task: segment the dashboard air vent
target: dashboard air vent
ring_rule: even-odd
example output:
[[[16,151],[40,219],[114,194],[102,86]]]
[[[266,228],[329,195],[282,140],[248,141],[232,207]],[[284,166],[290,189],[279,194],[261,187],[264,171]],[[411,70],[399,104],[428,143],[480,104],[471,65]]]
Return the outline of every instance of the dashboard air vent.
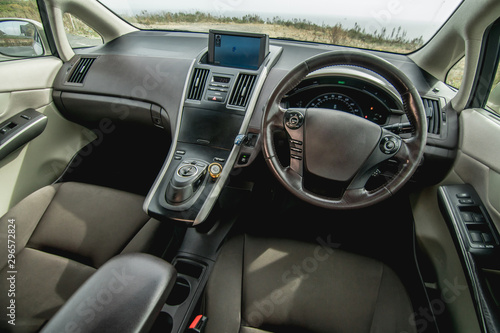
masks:
[[[189,99],[196,100],[201,100],[206,81],[208,77],[209,71],[208,69],[202,69],[196,68],[190,84],[187,98]]]
[[[252,90],[256,80],[256,75],[246,74],[241,74],[235,84],[233,91],[229,100],[228,104],[240,107],[246,107],[248,102],[251,95]]]
[[[441,116],[440,118],[441,111],[440,104],[438,100],[431,99],[427,98],[422,98],[423,103],[425,110],[428,122],[428,133],[435,134],[440,134],[441,122]]]
[[[76,65],[69,79],[68,80],[69,83],[77,83],[82,84],[90,68],[96,59],[97,58],[81,58],[77,64]]]

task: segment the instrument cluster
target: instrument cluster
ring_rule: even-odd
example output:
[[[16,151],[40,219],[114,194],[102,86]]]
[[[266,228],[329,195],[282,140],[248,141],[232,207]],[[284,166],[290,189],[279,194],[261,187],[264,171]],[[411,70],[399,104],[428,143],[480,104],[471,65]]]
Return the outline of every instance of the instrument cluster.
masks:
[[[303,81],[289,93],[285,97],[282,102],[286,108],[324,108],[347,112],[371,121],[381,126],[386,125],[393,114],[401,115],[402,111],[402,105],[393,94],[377,85],[359,78],[338,76],[323,76],[308,78]]]

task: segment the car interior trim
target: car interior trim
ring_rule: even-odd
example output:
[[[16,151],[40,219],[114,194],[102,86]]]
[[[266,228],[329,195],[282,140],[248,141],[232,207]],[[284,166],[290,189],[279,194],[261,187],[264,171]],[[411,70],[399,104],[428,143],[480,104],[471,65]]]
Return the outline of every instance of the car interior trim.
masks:
[[[282,48],[270,47],[272,51],[269,55],[269,59],[265,60],[262,72],[261,72],[254,88],[254,91],[249,101],[245,115],[239,133],[246,136],[248,133],[248,128],[253,115],[253,112],[262,88],[270,70],[281,55]],[[206,219],[232,171],[232,166],[236,164],[240,151],[241,145],[234,145],[227,162],[227,166],[230,167],[223,168],[222,172],[217,181],[214,188],[209,197],[205,202],[194,222],[194,226],[202,222]]]
[[[192,224],[194,226],[202,222],[207,218],[229,177],[232,170],[232,166],[236,164],[240,151],[241,145],[235,144],[231,144],[231,149],[228,156],[221,174],[215,181],[215,183],[208,194],[200,195],[207,191],[204,186],[206,181],[198,190],[194,197],[184,204],[176,207],[163,200],[163,196],[157,192],[163,191],[160,186],[164,181],[175,154],[178,149],[178,144],[181,131],[181,124],[186,106],[185,101],[190,80],[195,65],[205,53],[206,49],[197,57],[197,61],[192,63],[184,88],[174,137],[172,147],[166,162],[162,169],[145,201],[144,207],[145,211],[150,212],[150,206],[155,196],[161,198],[161,205],[166,207],[173,211],[179,211],[181,216],[175,218]],[[246,108],[238,133],[245,136],[248,134],[248,129],[259,95],[270,69],[280,57],[282,50],[280,47],[271,46],[269,55],[262,65],[256,82]],[[200,197],[204,198],[200,208],[194,208],[194,217],[190,214],[182,213],[194,206]]]
[[[380,0],[361,7],[326,5],[323,0],[297,0],[285,12],[264,0],[242,4],[204,3],[200,0],[169,3],[153,0],[30,0],[0,5],[8,9],[0,20],[0,209],[0,239],[16,238],[15,251],[8,247],[7,264],[0,276],[19,270],[16,293],[17,331],[69,331],[73,323],[84,331],[184,332],[197,315],[203,315],[201,332],[396,331],[427,333],[500,333],[500,90],[500,0],[449,0],[392,4]],[[105,289],[123,266],[141,277],[110,300]],[[78,311],[90,298],[99,299],[110,302],[88,323]],[[12,329],[3,319],[0,330]]]
[[[172,147],[169,152],[164,164],[153,185],[144,202],[143,209],[146,213],[148,213],[151,202],[155,193],[157,192],[162,180],[165,176],[168,169],[168,166],[172,161],[175,154],[175,147]],[[191,75],[197,59],[193,59],[187,73],[181,98],[181,103],[178,111],[178,115],[175,128],[174,135],[172,142],[177,142],[180,131],[180,128],[182,119],[182,115],[184,107],[184,100],[185,100],[189,83],[189,79]]]
[[[41,134],[44,130],[48,121],[48,117],[32,109],[28,109],[12,117],[0,124],[0,161],[12,152],[23,146]]]

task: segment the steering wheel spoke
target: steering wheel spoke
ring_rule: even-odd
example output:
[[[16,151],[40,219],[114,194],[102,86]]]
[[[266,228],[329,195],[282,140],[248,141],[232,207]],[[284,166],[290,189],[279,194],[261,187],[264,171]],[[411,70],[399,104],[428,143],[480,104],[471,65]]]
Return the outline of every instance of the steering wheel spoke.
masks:
[[[404,141],[398,136],[389,131],[382,129],[382,133],[378,143],[371,154],[351,181],[347,189],[349,190],[366,188],[365,187],[368,181],[376,170],[379,164],[397,155],[401,149]]]
[[[303,176],[304,152],[304,122],[306,111],[306,109],[288,109],[284,110],[283,121],[283,126],[288,134],[290,151],[290,168],[299,175]]]
[[[278,104],[276,102],[271,108],[266,120],[269,126],[275,130],[279,129],[283,129],[284,125],[283,119],[285,114],[287,110],[283,108]]]
[[[395,159],[400,163],[404,165],[412,163],[414,158],[412,153],[415,143],[413,139],[407,139],[405,140],[401,140],[401,146],[399,150],[394,156]]]

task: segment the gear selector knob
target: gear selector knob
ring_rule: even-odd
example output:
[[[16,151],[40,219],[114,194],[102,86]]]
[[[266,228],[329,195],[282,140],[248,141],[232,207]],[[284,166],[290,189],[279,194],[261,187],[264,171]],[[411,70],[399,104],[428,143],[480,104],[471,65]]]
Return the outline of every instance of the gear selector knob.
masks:
[[[202,183],[207,171],[208,163],[200,160],[188,160],[183,162],[178,168],[176,172],[173,176],[167,188],[166,195],[167,202],[178,204],[189,200],[196,192]]]

